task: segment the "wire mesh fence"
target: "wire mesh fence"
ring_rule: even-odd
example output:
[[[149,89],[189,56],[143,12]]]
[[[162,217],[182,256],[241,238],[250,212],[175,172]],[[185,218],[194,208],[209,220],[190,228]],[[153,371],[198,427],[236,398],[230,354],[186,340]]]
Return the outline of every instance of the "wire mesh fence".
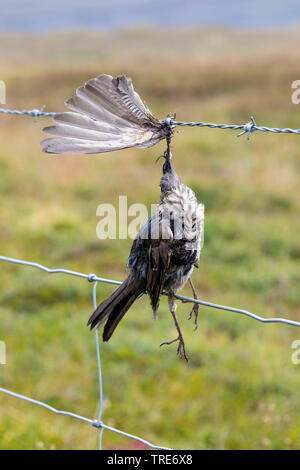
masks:
[[[154,449],[167,450],[171,448],[155,445],[144,439],[132,434],[120,430],[104,424],[102,420],[103,406],[103,391],[102,374],[100,352],[98,330],[95,330],[95,339],[98,377],[99,395],[99,411],[97,419],[87,418],[77,414],[57,409],[45,403],[14,392],[10,390],[0,387],[0,392],[45,408],[54,413],[61,415],[65,415],[88,423],[99,430],[99,442],[98,449],[102,450],[102,439],[103,431],[107,430],[138,441]],[[87,280],[93,284],[93,308],[97,308],[97,300],[96,293],[98,283],[104,283],[120,285],[120,281],[99,277],[94,274],[87,274],[75,271],[59,268],[51,269],[41,264],[14,258],[4,256],[0,256],[0,261],[36,268],[42,271],[52,274],[65,274],[79,277]],[[222,305],[200,300],[196,300],[185,296],[177,295],[178,299],[214,308],[241,314],[264,323],[282,323],[294,326],[300,327],[300,322],[282,318],[265,318],[245,310]]]
[[[164,450],[170,448],[161,446],[155,445],[142,438],[107,425],[102,422],[103,402],[103,393],[102,374],[98,331],[96,328],[95,333],[95,340],[98,378],[99,394],[99,410],[97,419],[87,418],[77,414],[57,409],[41,401],[36,400],[4,388],[0,387],[0,392],[26,401],[45,408],[52,412],[61,415],[65,415],[89,423],[95,428],[99,429],[99,442],[98,449],[102,450],[102,436],[104,429],[111,431],[118,434],[135,440],[154,449],[159,449]],[[3,256],[0,256],[0,261],[3,261],[20,265],[33,267],[46,272],[56,274],[60,273],[75,276],[86,279],[93,284],[93,308],[97,308],[97,300],[96,293],[98,282],[113,284],[121,284],[121,282],[116,281],[99,277],[93,274],[86,274],[74,271],[63,269],[50,269],[40,264]]]
[[[102,450],[102,436],[104,430],[110,431],[137,441],[153,449],[164,450],[169,450],[170,448],[153,444],[142,438],[107,425],[102,421],[103,407],[103,388],[101,363],[98,330],[95,330],[95,339],[99,395],[99,410],[97,419],[88,418],[71,412],[57,409],[44,402],[23,395],[4,388],[0,387],[0,392],[42,407],[56,414],[68,416],[73,418],[90,424],[94,427],[99,430],[98,449]],[[263,126],[257,126],[253,116],[248,123],[239,125],[229,124],[220,124],[201,122],[195,122],[175,121],[175,115],[172,117],[167,117],[164,121],[173,127],[179,126],[200,127],[206,127],[214,129],[220,129],[241,130],[237,137],[247,134],[249,140],[251,133],[256,131],[277,133],[300,134],[300,129],[282,128],[274,128]],[[42,271],[52,274],[65,274],[79,277],[87,280],[93,284],[93,308],[95,309],[97,305],[97,287],[98,283],[106,283],[120,286],[121,282],[114,280],[100,277],[94,274],[85,274],[80,272],[59,268],[51,269],[41,264],[29,261],[4,256],[0,256],[0,261],[36,268]],[[266,318],[243,309],[222,305],[207,301],[194,299],[184,296],[176,295],[177,299],[205,306],[246,316],[263,323],[280,323],[300,327],[300,322],[284,318]],[[40,116],[53,117],[60,113],[44,111],[45,105],[39,109],[23,110],[13,110],[0,108],[0,113],[12,115],[30,115],[36,121]]]

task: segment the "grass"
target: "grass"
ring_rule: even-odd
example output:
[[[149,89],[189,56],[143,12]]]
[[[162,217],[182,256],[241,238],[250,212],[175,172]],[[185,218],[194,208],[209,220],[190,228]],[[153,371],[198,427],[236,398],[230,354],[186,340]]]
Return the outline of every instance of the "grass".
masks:
[[[281,325],[263,325],[242,316],[201,307],[198,331],[187,321],[190,305],[177,305],[190,359],[188,365],[176,358],[176,345],[160,350],[159,343],[172,337],[175,330],[163,298],[157,321],[153,321],[148,299],[143,297],[128,313],[111,341],[101,347],[105,394],[104,422],[157,443],[175,448],[220,449],[298,449],[300,445],[299,367],[291,363],[292,341],[300,337],[296,327]],[[73,35],[42,36],[38,38],[11,36],[6,50],[1,52],[1,78],[7,83],[7,108],[34,108],[46,103],[49,111],[64,110],[63,102],[84,81],[101,73],[126,73],[133,78],[135,86],[155,114],[160,117],[176,110],[178,119],[246,124],[253,113],[259,125],[300,127],[299,108],[291,103],[291,83],[298,78],[299,51],[294,46],[299,39],[299,30],[287,32],[252,33],[224,31],[164,32],[145,30],[121,32],[114,35],[77,33]],[[180,129],[173,139],[174,162],[183,181],[192,187],[206,207],[205,242],[199,268],[193,279],[202,299],[244,308],[264,316],[280,316],[300,321],[299,260],[299,136],[253,133],[250,143],[244,138],[236,139],[235,132],[205,129]],[[2,115],[0,119],[1,145],[0,151],[1,197],[0,237],[1,253],[5,255],[122,280],[131,240],[98,240],[96,236],[96,208],[102,201],[117,205],[119,195],[127,195],[129,204],[136,202],[150,205],[158,201],[161,164],[153,164],[165,144],[146,150],[131,149],[102,156],[47,156],[40,152],[41,128],[51,120],[41,118],[37,124],[30,117],[11,117]],[[7,366],[1,366],[0,385],[58,407],[93,418],[97,412],[97,387],[94,339],[85,324],[91,312],[91,285],[83,280],[40,272],[33,269],[0,263],[0,339],[7,343]],[[96,448],[97,434],[92,427],[6,396],[0,395],[0,449],[75,449]],[[105,431],[104,448],[134,448],[136,443]],[[97,289],[99,301],[112,291],[112,286],[102,285]]]

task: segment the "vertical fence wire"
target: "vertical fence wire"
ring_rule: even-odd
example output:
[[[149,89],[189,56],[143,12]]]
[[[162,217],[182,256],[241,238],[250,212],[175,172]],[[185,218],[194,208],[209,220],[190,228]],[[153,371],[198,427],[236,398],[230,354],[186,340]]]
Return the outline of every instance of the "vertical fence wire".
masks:
[[[102,424],[103,400],[103,385],[102,378],[101,359],[100,354],[99,337],[99,333],[97,327],[95,330],[95,343],[96,347],[97,367],[98,378],[99,392],[99,407],[98,420],[97,424],[100,425],[98,446],[99,450],[102,450],[102,443],[103,429]],[[97,303],[96,294],[98,281],[94,281],[93,290],[93,309],[95,310],[97,307]]]

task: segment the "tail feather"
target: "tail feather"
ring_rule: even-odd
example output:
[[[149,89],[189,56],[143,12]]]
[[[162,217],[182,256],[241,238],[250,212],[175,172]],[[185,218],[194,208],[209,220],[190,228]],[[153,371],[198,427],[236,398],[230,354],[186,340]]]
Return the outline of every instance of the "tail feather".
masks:
[[[103,333],[103,341],[107,341],[109,340],[118,324],[135,300],[144,292],[145,288],[144,283],[141,281],[133,279],[129,276],[112,294],[109,298],[103,301],[97,308],[91,316],[87,324],[92,329],[96,327],[98,328],[106,322]]]

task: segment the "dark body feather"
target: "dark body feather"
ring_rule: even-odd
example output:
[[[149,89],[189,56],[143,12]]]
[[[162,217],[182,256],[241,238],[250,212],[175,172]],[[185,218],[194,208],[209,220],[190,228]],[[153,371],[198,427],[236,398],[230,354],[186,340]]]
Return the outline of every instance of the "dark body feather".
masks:
[[[204,206],[198,203],[192,190],[186,186],[182,184],[171,163],[171,156],[169,156],[163,166],[163,176],[160,183],[162,191],[161,200],[155,212],[141,228],[133,243],[127,264],[130,274],[123,284],[114,291],[111,296],[99,305],[87,323],[93,328],[99,327],[106,321],[103,333],[103,340],[107,341],[111,336],[117,325],[134,301],[143,293],[148,293],[153,311],[157,311],[160,295],[164,292],[168,294],[174,294],[183,287],[191,274],[194,266],[199,259],[203,238],[204,212]]]

